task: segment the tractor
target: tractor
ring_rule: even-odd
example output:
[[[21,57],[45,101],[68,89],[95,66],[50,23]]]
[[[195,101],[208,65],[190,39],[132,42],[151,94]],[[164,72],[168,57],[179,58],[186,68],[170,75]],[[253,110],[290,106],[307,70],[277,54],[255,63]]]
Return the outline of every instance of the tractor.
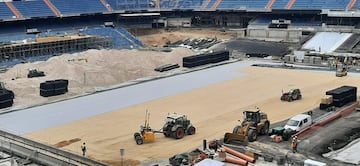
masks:
[[[174,113],[168,115],[165,121],[165,123],[162,129],[162,131],[165,137],[171,137],[176,139],[180,139],[184,137],[184,135],[191,135],[195,134],[196,130],[196,129],[187,118],[185,115],[182,115]]]
[[[282,100],[280,101],[286,101],[290,102],[294,100],[300,100],[302,97],[300,89],[292,89],[288,92],[282,93],[282,95],[280,99]]]
[[[177,113],[170,114],[167,116],[166,121],[162,129],[160,130],[155,130],[150,127],[149,122],[150,112],[149,114],[147,110],[146,112],[145,121],[144,125],[140,125],[140,131],[134,133],[134,138],[137,144],[140,145],[144,143],[152,142],[155,141],[155,134],[158,133],[162,133],[167,137],[171,137],[176,139],[180,139],[184,137],[184,135],[191,135],[195,134],[196,129],[195,128],[190,122],[185,115],[175,114]]]
[[[243,112],[244,116],[244,119],[242,123],[234,128],[232,133],[226,133],[224,137],[224,141],[225,143],[229,143],[231,141],[245,141],[252,142],[257,140],[257,136],[260,135],[267,135],[269,131],[270,122],[267,118],[267,114],[262,112],[257,108],[257,111],[245,111]]]

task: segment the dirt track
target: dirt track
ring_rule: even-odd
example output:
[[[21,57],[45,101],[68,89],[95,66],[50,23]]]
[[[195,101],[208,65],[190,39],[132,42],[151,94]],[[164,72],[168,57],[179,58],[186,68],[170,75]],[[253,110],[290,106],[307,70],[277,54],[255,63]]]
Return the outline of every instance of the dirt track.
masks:
[[[108,162],[115,166],[119,159],[119,148],[125,148],[125,157],[133,165],[140,164],[136,161],[143,161],[166,158],[176,154],[192,150],[200,146],[203,139],[209,140],[222,137],[225,132],[231,131],[238,119],[241,119],[243,110],[257,106],[267,113],[272,122],[283,120],[294,115],[308,110],[314,107],[318,106],[321,98],[327,90],[335,88],[342,85],[347,85],[360,86],[360,78],[350,76],[342,78],[335,77],[333,73],[316,73],[312,72],[251,67],[247,69],[233,72],[243,72],[249,75],[246,77],[230,80],[191,91],[178,94],[173,96],[162,98],[149,102],[94,117],[69,124],[48,129],[26,135],[26,136],[35,140],[49,144],[54,145],[60,142],[77,138],[81,138],[81,141],[75,142],[62,148],[70,151],[80,154],[80,145],[84,140],[88,146],[88,153],[89,157]],[[161,134],[157,135],[156,142],[137,146],[133,139],[133,133],[138,131],[139,127],[144,121],[144,114],[146,109],[151,111],[150,125],[154,128],[161,128],[165,117],[170,112],[176,112],[188,115],[197,129],[197,134],[180,140],[176,140],[168,138],[164,138]],[[286,102],[280,102],[279,98],[282,89],[286,89],[297,87],[302,90],[303,96],[303,100],[290,103]]]

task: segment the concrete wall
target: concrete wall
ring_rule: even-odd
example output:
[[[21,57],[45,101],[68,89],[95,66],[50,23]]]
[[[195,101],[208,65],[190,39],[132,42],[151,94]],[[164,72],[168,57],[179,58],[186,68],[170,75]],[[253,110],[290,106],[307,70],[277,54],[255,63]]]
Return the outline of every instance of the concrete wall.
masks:
[[[167,26],[170,27],[191,27],[191,18],[167,18]]]
[[[0,131],[0,150],[23,158],[26,158],[38,164],[47,165],[67,165],[71,166],[72,165],[80,166],[84,165],[101,166],[105,165],[105,164],[98,162],[82,156],[77,155],[43,144],[21,137],[13,134],[2,131]]]
[[[281,39],[285,41],[298,41],[301,39],[302,35],[302,31],[301,30],[297,30],[279,29],[248,29],[247,32],[247,36],[251,38],[258,38],[265,39],[263,38],[276,39]]]

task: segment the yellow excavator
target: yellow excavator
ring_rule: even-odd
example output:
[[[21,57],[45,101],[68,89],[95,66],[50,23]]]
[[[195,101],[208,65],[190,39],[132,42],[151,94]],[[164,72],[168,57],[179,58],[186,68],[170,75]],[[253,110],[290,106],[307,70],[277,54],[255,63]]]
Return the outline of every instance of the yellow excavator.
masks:
[[[242,123],[234,128],[232,133],[225,133],[224,140],[225,143],[229,143],[231,141],[247,141],[252,142],[257,140],[257,136],[260,135],[264,135],[268,134],[269,130],[270,122],[267,117],[267,114],[262,112],[257,108],[258,109],[256,112],[252,111],[245,111],[243,112],[244,116],[244,119]]]

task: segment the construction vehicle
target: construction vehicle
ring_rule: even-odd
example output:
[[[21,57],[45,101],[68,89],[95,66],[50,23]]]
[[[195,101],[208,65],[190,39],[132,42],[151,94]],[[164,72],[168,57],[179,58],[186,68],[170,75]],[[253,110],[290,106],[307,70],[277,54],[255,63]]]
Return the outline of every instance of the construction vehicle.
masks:
[[[166,121],[162,129],[160,130],[155,130],[150,127],[149,123],[150,113],[146,110],[145,124],[140,126],[140,131],[135,133],[134,134],[134,138],[137,144],[140,145],[144,143],[151,142],[155,141],[155,134],[158,133],[163,133],[166,137],[170,137],[178,139],[180,139],[184,137],[184,135],[191,135],[195,134],[196,129],[195,128],[190,122],[185,115],[175,114],[177,113],[169,114],[167,117],[165,121]]]
[[[294,100],[300,100],[302,97],[300,89],[292,89],[289,91],[284,93],[283,91],[282,95],[280,99],[282,100],[280,101],[286,101],[290,102]]]
[[[140,127],[140,131],[135,133],[134,132],[134,137],[137,144],[140,145],[144,143],[145,142],[153,142],[155,139],[155,134],[157,131],[152,130],[149,124],[150,113],[147,110],[146,112],[144,127],[142,124]]]
[[[340,68],[336,70],[336,77],[340,77],[347,76],[347,70],[344,66],[343,68]]]
[[[40,71],[36,69],[30,69],[27,76],[28,78],[37,77],[41,77],[45,76],[44,72],[42,71]]]
[[[224,137],[224,141],[225,143],[229,143],[231,141],[247,141],[252,142],[257,140],[257,136],[260,135],[264,135],[268,134],[269,130],[270,122],[267,117],[267,113],[261,112],[257,107],[258,111],[245,111],[243,112],[244,118],[243,122],[239,125],[235,127],[234,128],[232,133],[226,133]]]
[[[173,114],[169,114],[166,119],[166,121],[162,129],[162,131],[165,137],[171,137],[176,139],[180,139],[184,137],[184,135],[191,135],[195,134],[196,130],[196,129],[187,118],[185,115],[182,115],[174,113]]]

